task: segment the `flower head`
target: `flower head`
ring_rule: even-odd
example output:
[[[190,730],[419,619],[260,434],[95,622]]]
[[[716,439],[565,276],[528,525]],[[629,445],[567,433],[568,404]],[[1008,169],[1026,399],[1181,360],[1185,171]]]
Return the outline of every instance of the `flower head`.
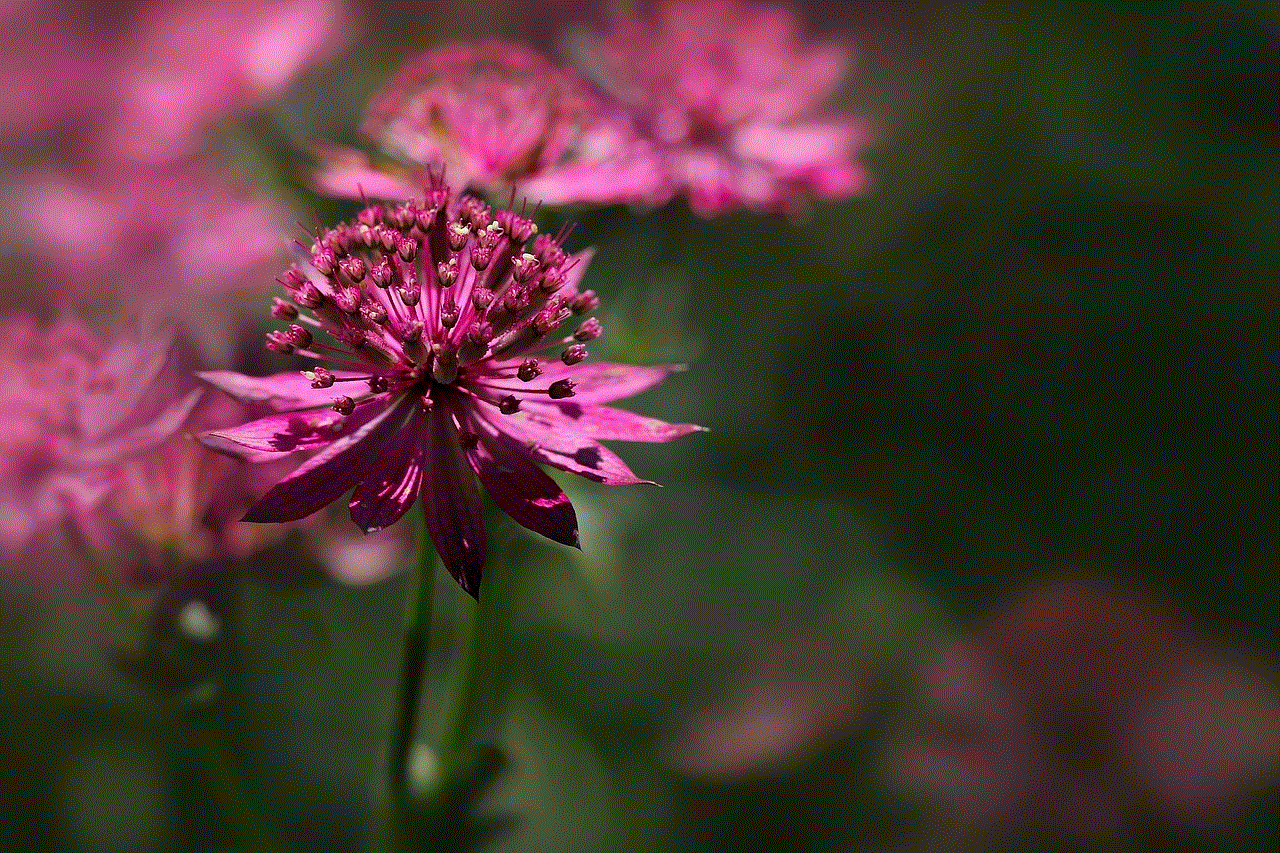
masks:
[[[104,350],[86,329],[73,322],[42,330],[24,319],[0,321],[0,479],[6,484],[0,500],[0,548],[13,554],[22,550],[37,536],[67,518],[76,524],[118,484],[121,463],[163,442],[178,429],[199,399],[199,389],[176,398],[157,392],[164,385],[158,380],[169,362],[170,339],[127,336]]]
[[[467,188],[505,198],[514,186],[521,194],[554,205],[581,202],[604,203],[653,201],[663,182],[652,146],[637,136],[628,114],[596,96],[584,81],[525,46],[490,41],[479,45],[464,43],[446,45],[411,59],[370,102],[362,128],[364,137],[400,164],[374,168],[361,152],[327,146],[316,149],[325,165],[316,179],[321,189],[338,195],[407,198],[419,193],[429,171],[443,169],[457,190]]]
[[[865,185],[866,174],[851,156],[868,142],[868,128],[850,117],[821,115],[822,107],[842,79],[849,57],[839,45],[808,43],[801,35],[790,11],[731,0],[657,3],[648,14],[624,24],[604,38],[599,57],[605,68],[602,82],[632,109],[647,132],[661,146],[665,172],[674,189],[688,191],[691,206],[704,216],[740,206],[761,209],[780,209],[807,193],[833,199],[857,192]]]
[[[350,491],[350,516],[365,532],[383,528],[400,518],[421,494],[427,528],[447,568],[471,594],[477,593],[486,553],[477,476],[500,509],[527,528],[564,544],[578,544],[576,516],[564,492],[534,463],[546,464],[609,485],[641,482],[600,440],[666,442],[701,428],[691,425],[673,425],[603,405],[655,386],[678,368],[586,363],[587,347],[602,331],[594,318],[574,320],[599,306],[594,294],[578,287],[588,257],[567,254],[558,238],[537,234],[533,222],[509,210],[495,210],[474,198],[452,201],[448,188],[438,184],[419,202],[366,207],[355,220],[316,234],[308,265],[291,267],[281,279],[289,299],[277,301],[273,313],[289,325],[268,335],[268,348],[330,363],[303,372],[256,378],[230,373],[203,374],[207,381],[239,398],[267,403],[280,412],[236,428],[208,433],[200,439],[217,449],[258,458],[304,450],[320,451],[272,489],[246,516],[249,521],[282,522],[309,516]],[[557,330],[573,319],[567,335]]]

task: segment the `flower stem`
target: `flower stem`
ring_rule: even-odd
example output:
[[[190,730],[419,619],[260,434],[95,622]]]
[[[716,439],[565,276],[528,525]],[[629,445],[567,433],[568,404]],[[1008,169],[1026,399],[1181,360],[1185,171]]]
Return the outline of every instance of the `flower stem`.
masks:
[[[411,579],[410,597],[406,615],[396,714],[393,724],[388,770],[388,819],[393,835],[397,835],[410,795],[410,764],[414,734],[419,716],[422,684],[426,666],[434,581],[435,553],[424,520],[420,515],[416,560]]]
[[[479,692],[477,688],[484,661],[483,645],[492,609],[493,585],[491,574],[482,582],[479,602],[462,601],[467,611],[455,654],[454,679],[450,703],[437,750],[437,793],[443,792],[455,782],[465,752],[470,746],[477,717]]]
[[[147,621],[125,590],[119,580],[93,548],[73,525],[67,525],[68,540],[87,568],[95,586],[109,605],[118,622],[125,630],[136,645],[139,653],[145,655],[152,651],[153,636]]]

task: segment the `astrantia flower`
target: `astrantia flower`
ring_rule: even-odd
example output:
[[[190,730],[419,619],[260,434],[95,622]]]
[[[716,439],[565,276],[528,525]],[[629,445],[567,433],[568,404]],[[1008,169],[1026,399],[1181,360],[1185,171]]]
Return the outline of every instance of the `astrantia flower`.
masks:
[[[201,395],[198,389],[175,399],[157,392],[157,380],[168,363],[170,339],[127,336],[104,351],[85,328],[70,322],[51,329],[41,329],[24,319],[0,321],[0,480],[5,484],[0,496],[0,549],[13,553],[23,550],[35,537],[67,519],[78,523],[89,509],[102,500],[118,481],[121,463],[161,443],[178,429]]]
[[[691,425],[673,425],[602,405],[655,386],[678,368],[585,363],[588,344],[601,333],[595,318],[580,320],[565,335],[557,331],[567,320],[593,312],[599,303],[592,292],[577,289],[588,258],[567,255],[557,238],[536,234],[533,222],[506,210],[495,211],[473,197],[454,204],[446,187],[436,185],[421,202],[365,207],[356,220],[317,234],[306,268],[292,267],[282,280],[290,300],[277,300],[273,313],[290,325],[268,335],[268,348],[330,362],[307,371],[257,378],[231,373],[203,374],[209,382],[237,397],[270,404],[280,412],[240,427],[208,433],[201,439],[216,449],[259,457],[309,450],[320,451],[277,485],[247,514],[246,521],[281,522],[308,517],[351,490],[350,517],[365,531],[383,528],[405,515],[420,493],[429,533],[447,568],[469,593],[477,594],[485,557],[485,532],[476,476],[500,509],[527,528],[564,544],[578,544],[576,516],[566,496],[535,462],[608,484],[642,483],[600,440],[666,442],[701,428]]]
[[[791,11],[729,0],[659,3],[646,15],[621,26],[603,39],[598,59],[605,68],[602,83],[630,106],[649,135],[661,145],[665,172],[676,190],[687,190],[691,206],[704,216],[741,206],[758,209],[779,209],[809,194],[832,199],[858,192],[866,183],[866,173],[852,158],[870,140],[867,126],[849,117],[823,114],[825,103],[841,81],[848,61],[847,51],[835,44],[812,44],[802,39]]]
[[[414,198],[441,167],[456,189],[470,189],[505,199],[514,186],[521,195],[554,205],[578,202],[605,203],[654,201],[664,182],[652,147],[638,136],[626,112],[596,96],[581,79],[529,49],[513,44],[493,42],[482,44],[449,44],[411,59],[370,103],[362,128],[363,136],[395,162],[372,164],[361,152],[329,146],[316,148],[324,166],[315,179],[321,191],[349,197]]]

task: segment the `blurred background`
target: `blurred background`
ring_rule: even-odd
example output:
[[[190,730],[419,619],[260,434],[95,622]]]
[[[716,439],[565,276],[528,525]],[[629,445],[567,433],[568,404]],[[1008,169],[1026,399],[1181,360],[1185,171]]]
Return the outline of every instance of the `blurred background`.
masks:
[[[842,202],[814,202],[791,216],[738,213],[700,219],[680,199],[658,210],[569,211],[571,248],[598,247],[584,284],[599,293],[606,333],[591,353],[606,360],[690,365],[629,408],[712,430],[672,444],[623,446],[630,467],[666,488],[616,488],[558,478],[579,509],[581,554],[491,518],[492,561],[506,567],[486,738],[506,750],[506,768],[476,800],[476,849],[548,851],[829,851],[1162,849],[1273,850],[1280,833],[1276,775],[1280,744],[1277,480],[1280,20],[1275,4],[794,4],[803,31],[850,44],[856,55],[838,104],[876,127],[868,191]],[[90,588],[42,582],[19,570],[0,575],[0,849],[83,851],[234,850],[239,836],[201,764],[206,748],[174,712],[165,690],[203,690],[262,817],[296,850],[362,850],[374,834],[403,616],[411,525],[357,548],[344,514],[324,529],[328,550],[284,544],[203,585],[185,619],[207,616],[198,675],[139,673],[108,608]],[[93,9],[8,2],[0,76],[4,240],[0,306],[54,320],[49,291],[87,280],[97,314],[163,251],[193,257],[149,232],[134,251],[67,272],[68,244],[98,241],[139,209],[189,235],[214,219],[208,198],[137,178],[188,170],[163,148],[192,133],[219,193],[259,198],[266,225],[244,224],[243,252],[219,253],[205,269],[243,281],[245,338],[190,302],[180,308],[217,360],[259,348],[281,263],[273,253],[294,220],[335,222],[357,208],[309,193],[297,156],[313,138],[354,144],[366,100],[408,55],[454,39],[507,38],[564,57],[580,34],[620,13],[612,4],[288,4],[295,64],[236,100],[173,128],[162,99],[88,138],[81,118],[140,82],[101,70],[141,44],[184,69],[245,48],[256,22],[225,12],[206,28],[138,6]],[[430,742],[444,701],[450,644],[465,595],[441,573],[423,735]],[[48,240],[21,223],[33,205],[99,224],[83,237],[64,222]],[[108,176],[103,150],[130,163]]]

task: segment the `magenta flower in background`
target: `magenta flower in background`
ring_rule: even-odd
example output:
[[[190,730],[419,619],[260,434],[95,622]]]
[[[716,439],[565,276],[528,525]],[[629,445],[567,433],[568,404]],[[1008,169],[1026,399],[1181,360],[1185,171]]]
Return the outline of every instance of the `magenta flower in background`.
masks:
[[[18,216],[22,220],[26,251],[36,254],[39,274],[58,283],[52,292],[37,295],[42,302],[75,304],[116,321],[139,316],[179,323],[203,345],[232,339],[231,328],[237,318],[227,298],[248,296],[249,288],[287,255],[286,216],[278,205],[209,163],[193,162],[170,167],[110,170],[84,178],[64,173],[33,179],[23,190]]]
[[[363,137],[392,160],[374,165],[362,152],[324,144],[315,148],[322,165],[314,179],[319,191],[346,197],[412,198],[431,184],[430,173],[442,170],[455,190],[471,189],[505,201],[514,188],[521,196],[554,205],[577,203],[646,203],[661,200],[663,180],[653,146],[638,136],[627,112],[596,95],[581,78],[524,46],[499,42],[448,44],[411,59],[370,102],[362,127]]]
[[[216,123],[236,119],[285,93],[303,71],[344,47],[356,32],[351,6],[342,0],[189,0],[146,4],[139,9],[120,39],[118,59],[108,72],[110,108],[103,117],[99,147],[102,155],[120,160],[156,164],[183,159],[202,147],[205,134]]]
[[[826,103],[843,78],[849,53],[839,45],[805,41],[790,10],[729,0],[657,3],[648,13],[620,26],[604,37],[591,64],[600,66],[601,83],[629,106],[648,135],[660,145],[664,170],[671,190],[687,192],[692,209],[705,216],[740,207],[767,210],[785,209],[808,195],[837,199],[863,190],[868,175],[853,157],[870,142],[869,128],[860,120],[826,112]]]
[[[0,496],[0,548],[13,555],[22,551],[39,535],[54,531],[65,520],[79,526],[88,514],[119,482],[122,463],[154,447],[175,433],[194,407],[201,393],[198,389],[176,398],[166,395],[162,373],[169,368],[170,338],[127,335],[104,350],[80,324],[68,323],[42,330],[26,319],[14,318],[0,322],[0,480],[6,485]]]
[[[1280,695],[1274,682],[1232,656],[1197,648],[1169,611],[1147,595],[1086,581],[1065,579],[1036,588],[1008,605],[984,628],[949,645],[940,655],[932,681],[939,725],[907,738],[897,758],[902,779],[936,803],[958,837],[983,837],[1052,832],[1095,843],[1123,842],[1143,815],[1155,815],[1180,826],[1207,828],[1227,822],[1280,762]]]
[[[679,368],[586,363],[587,345],[601,333],[595,318],[584,319],[565,336],[556,332],[571,317],[590,314],[599,304],[592,292],[578,290],[588,255],[569,256],[555,237],[536,235],[534,223],[510,211],[493,209],[473,197],[454,202],[447,187],[437,184],[421,202],[366,207],[355,221],[318,233],[306,268],[291,267],[282,280],[290,300],[277,300],[273,313],[291,325],[268,336],[268,348],[330,363],[311,370],[257,378],[226,372],[203,374],[211,384],[243,400],[269,404],[281,413],[200,437],[213,448],[256,459],[309,450],[319,451],[271,490],[245,517],[249,521],[282,522],[308,517],[353,489],[349,502],[351,518],[365,531],[383,529],[405,515],[420,493],[428,531],[448,570],[471,595],[478,593],[487,548],[477,476],[499,508],[533,532],[572,546],[578,543],[577,519],[568,498],[536,462],[607,484],[643,483],[600,440],[665,442],[701,429],[689,424],[673,425],[603,405],[653,387]]]

